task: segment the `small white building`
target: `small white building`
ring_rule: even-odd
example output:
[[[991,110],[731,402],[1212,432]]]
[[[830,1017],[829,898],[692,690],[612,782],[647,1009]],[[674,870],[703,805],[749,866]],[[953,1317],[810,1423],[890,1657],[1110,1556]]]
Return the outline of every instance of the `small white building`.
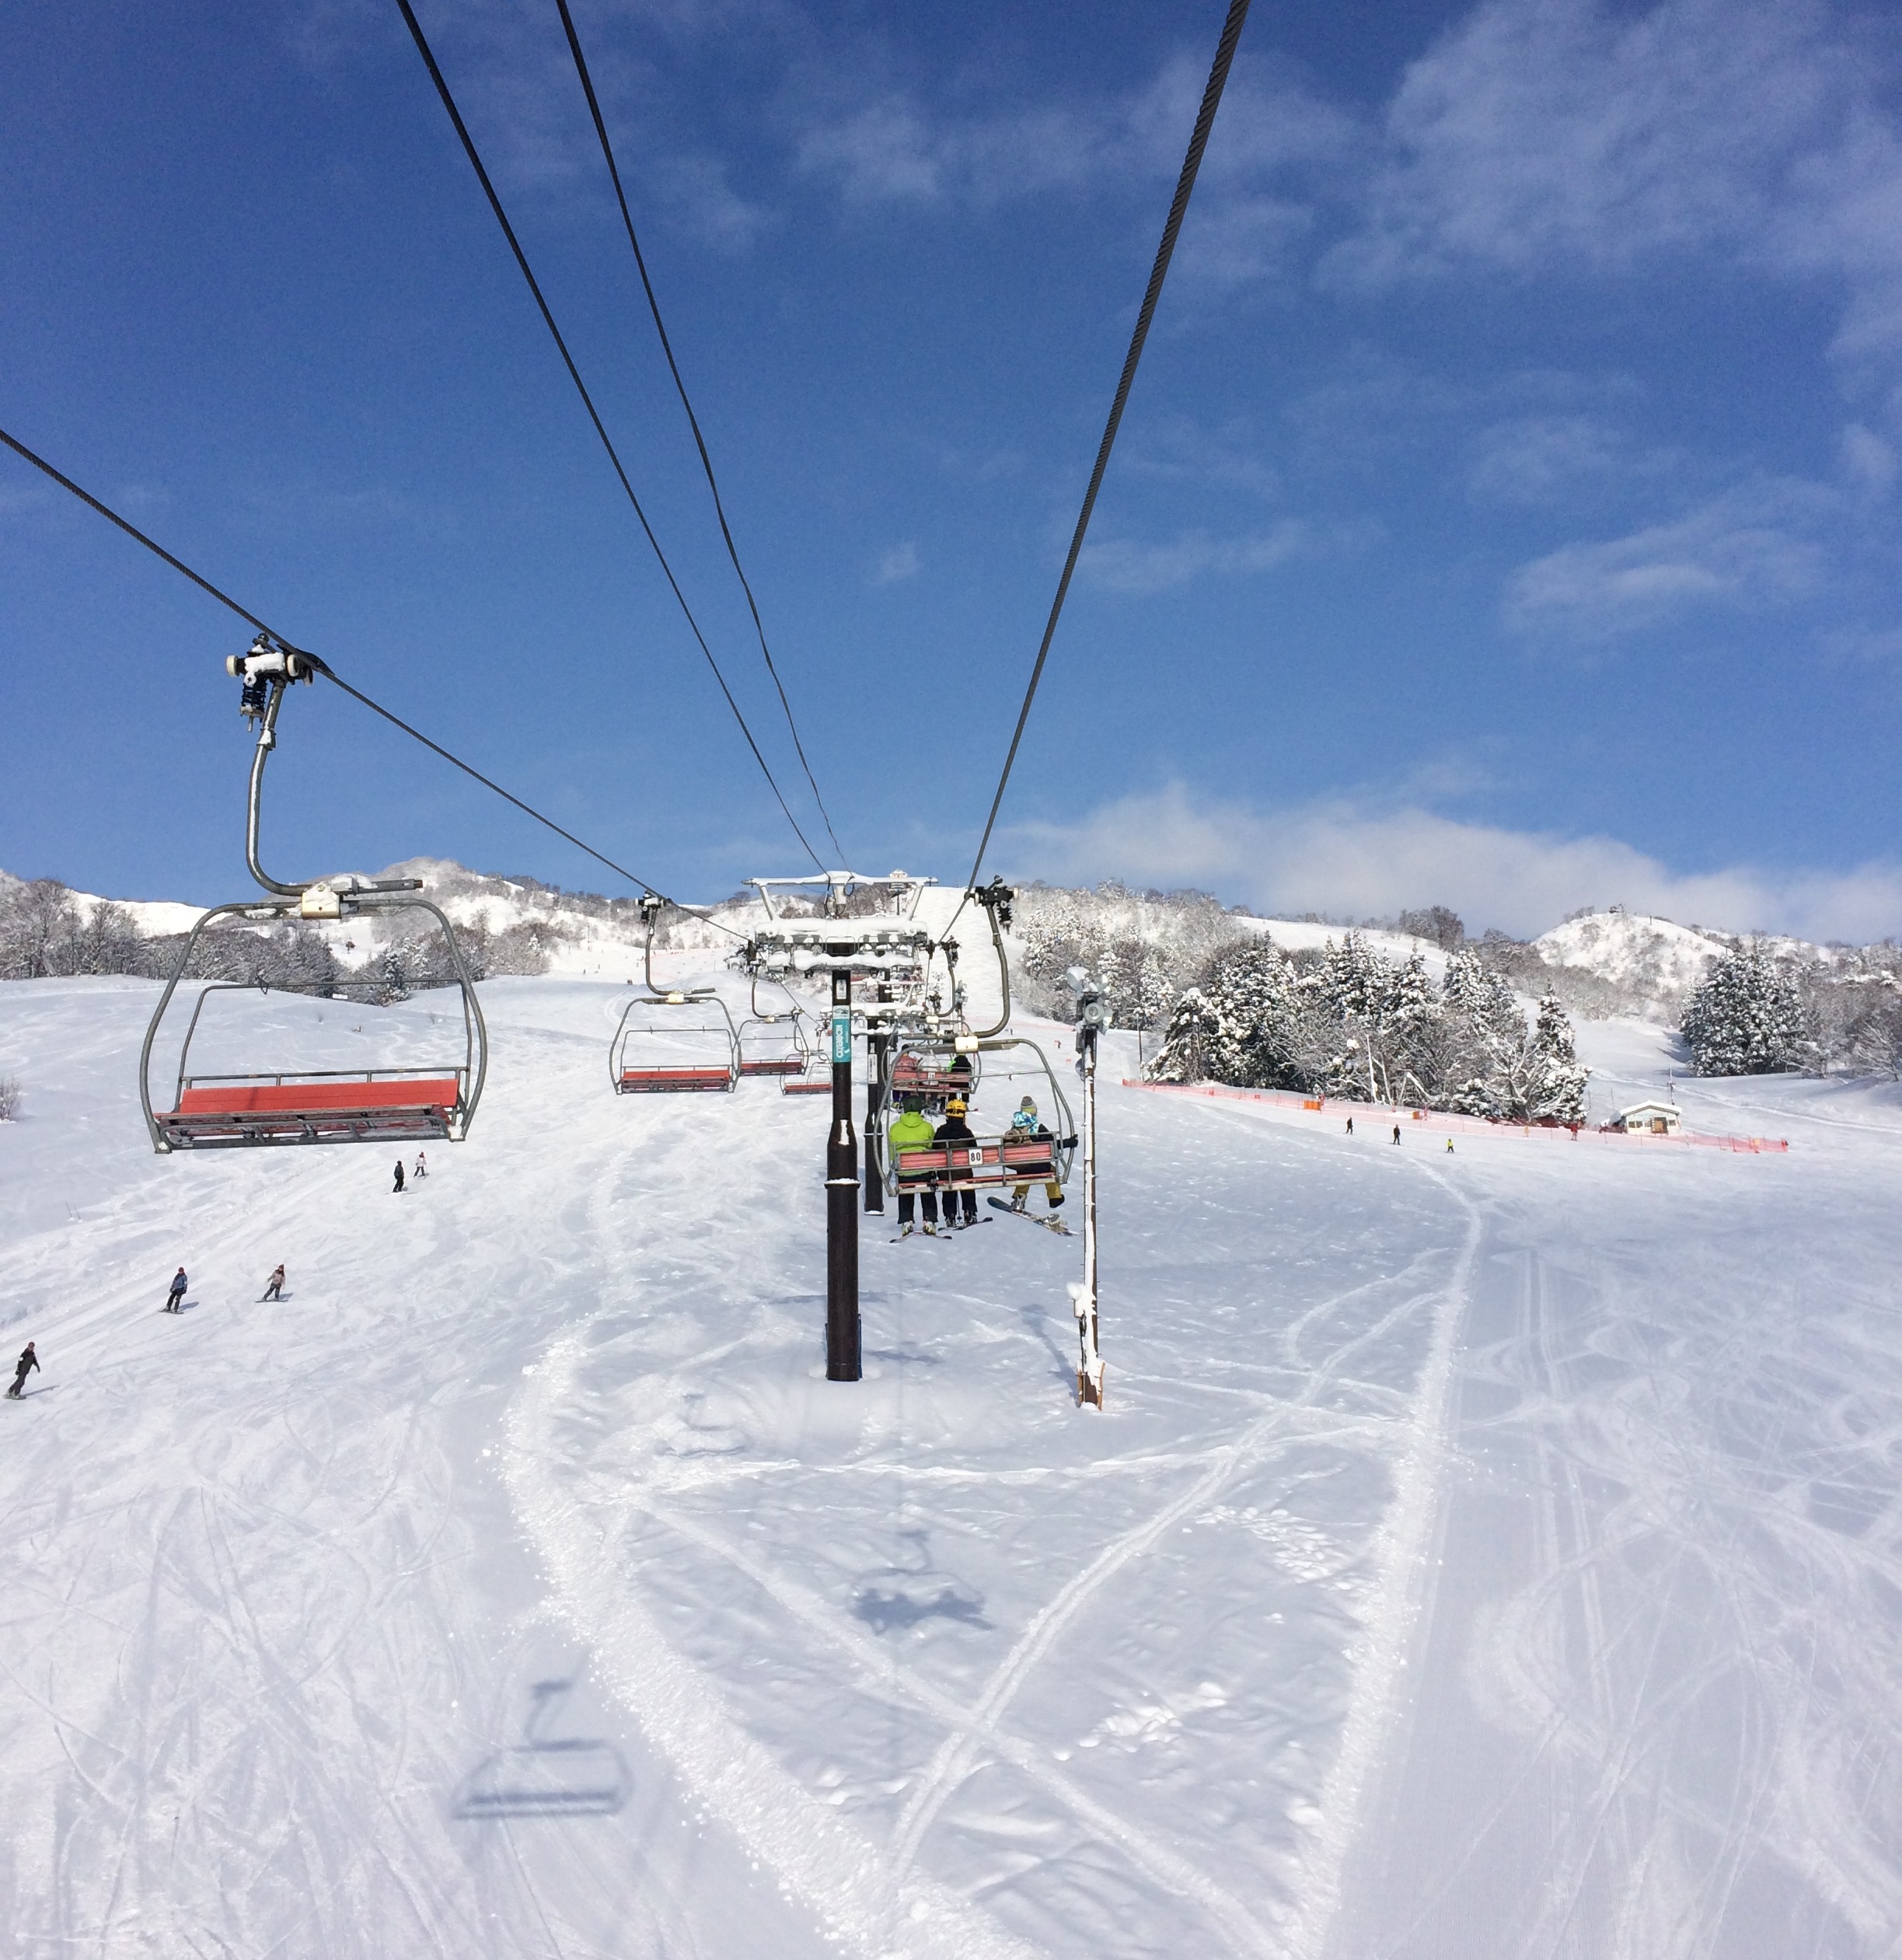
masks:
[[[1682,1131],[1681,1114],[1674,1102],[1644,1101],[1621,1109],[1602,1127],[1607,1130],[1656,1135],[1677,1134]]]

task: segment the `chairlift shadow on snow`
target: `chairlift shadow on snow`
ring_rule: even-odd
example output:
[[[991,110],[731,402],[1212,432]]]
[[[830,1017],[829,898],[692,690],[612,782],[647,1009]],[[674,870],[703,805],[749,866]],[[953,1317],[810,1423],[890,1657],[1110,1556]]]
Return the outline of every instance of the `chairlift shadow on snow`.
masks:
[[[943,1365],[944,1357],[928,1351],[915,1343],[907,1343],[900,1346],[879,1349],[865,1348],[864,1358],[889,1362],[892,1364],[933,1367]]]
[[[934,1567],[924,1531],[913,1529],[901,1534],[915,1545],[917,1563],[908,1568],[889,1568],[859,1585],[853,1595],[851,1612],[879,1633],[908,1630],[929,1619],[946,1619],[989,1630],[992,1624],[983,1614],[983,1595]]]
[[[544,1738],[540,1732],[574,1683],[567,1679],[536,1682],[522,1745],[499,1749],[483,1760],[458,1787],[452,1815],[462,1821],[612,1815],[623,1809],[630,1783],[626,1764],[617,1749],[606,1742]]]

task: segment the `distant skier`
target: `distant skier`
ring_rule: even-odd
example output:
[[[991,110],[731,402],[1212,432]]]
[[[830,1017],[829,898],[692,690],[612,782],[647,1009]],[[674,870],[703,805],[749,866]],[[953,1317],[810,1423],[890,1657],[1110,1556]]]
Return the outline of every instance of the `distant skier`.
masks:
[[[939,1126],[934,1140],[935,1143],[949,1144],[968,1144],[975,1141],[974,1134],[965,1120],[968,1106],[963,1099],[954,1095],[948,1099],[945,1121]],[[967,1187],[961,1191],[944,1190],[942,1200],[945,1225],[951,1229],[965,1228],[977,1222],[977,1207],[975,1190]],[[962,1221],[957,1216],[961,1197],[962,1201]]]
[[[403,1194],[405,1186],[405,1172],[403,1162],[400,1158],[395,1164],[393,1194]]]
[[[427,1175],[425,1153],[419,1151],[416,1161],[413,1175],[414,1181],[419,1182],[423,1181]]]
[[[282,1289],[285,1279],[285,1267],[281,1263],[270,1274],[260,1303],[281,1299]]]
[[[1450,1137],[1447,1139],[1446,1149],[1447,1154],[1455,1154],[1453,1137]]]
[[[1351,1137],[1354,1134],[1354,1124],[1353,1119],[1350,1114],[1346,1119],[1345,1124],[1345,1134]]]
[[[1401,1127],[1397,1123],[1393,1128],[1391,1142],[1395,1145],[1398,1145],[1401,1139]]]
[[[37,1371],[39,1368],[33,1342],[29,1340],[17,1362],[16,1378],[6,1393],[8,1399],[21,1399],[24,1382],[30,1371]]]
[[[185,1269],[181,1265],[169,1284],[166,1305],[162,1311],[176,1312],[181,1310],[183,1301],[188,1288],[188,1282]]]

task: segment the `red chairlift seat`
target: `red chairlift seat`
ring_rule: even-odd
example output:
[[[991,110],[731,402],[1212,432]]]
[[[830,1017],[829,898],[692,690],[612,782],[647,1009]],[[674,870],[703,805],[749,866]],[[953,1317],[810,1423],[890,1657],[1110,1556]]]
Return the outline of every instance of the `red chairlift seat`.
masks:
[[[973,1094],[978,1078],[975,1069],[933,1067],[920,1063],[914,1055],[902,1052],[895,1058],[888,1078],[888,1096],[891,1102],[901,1105],[906,1098],[915,1098],[923,1104],[941,1107],[954,1096],[968,1100]]]
[[[794,1077],[803,1075],[806,1067],[804,1058],[798,1054],[782,1057],[742,1060],[739,1072],[742,1077]]]
[[[734,1088],[735,1078],[730,1068],[699,1066],[676,1067],[623,1068],[616,1084],[618,1093],[661,1092],[728,1092]]]
[[[900,1188],[925,1186],[960,1190],[1048,1180],[1056,1175],[1055,1139],[1014,1141],[1006,1138],[980,1138],[897,1151],[896,1173]]]
[[[465,1092],[459,1074],[284,1081],[243,1077],[183,1085],[176,1109],[155,1113],[153,1121],[169,1146],[190,1148],[275,1142],[448,1139],[463,1109]]]
[[[616,1094],[724,1092],[735,1088],[743,1066],[736,1032],[728,1010],[710,990],[634,996],[623,1008],[609,1050],[610,1083]],[[655,1039],[670,1043],[684,1039],[699,1052],[689,1059],[637,1065],[630,1064],[630,1044]],[[637,1015],[648,1018],[649,1025],[629,1022]]]

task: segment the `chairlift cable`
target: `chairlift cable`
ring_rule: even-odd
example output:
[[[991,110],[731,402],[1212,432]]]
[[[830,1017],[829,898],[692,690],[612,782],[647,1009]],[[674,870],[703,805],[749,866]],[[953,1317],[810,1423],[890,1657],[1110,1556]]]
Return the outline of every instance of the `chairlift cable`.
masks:
[[[975,889],[1090,522],[1226,82],[1250,0],[1231,1],[1091,475],[990,809],[959,910]]]
[[[843,865],[851,861],[833,827],[802,743],[787,693],[770,650],[754,593],[744,570],[724,509],[707,445],[680,373],[640,245],[605,120],[567,0],[557,0],[559,11],[619,205],[647,302],[668,367],[689,426],[709,487],[725,547],[745,598],[766,666],[777,691],[796,751],[829,835]]]
[[[680,587],[528,260],[409,0],[396,1],[466,153],[609,460],[676,600],[755,758],[800,844],[819,870],[826,868],[794,818]]]
[[[704,913],[678,903],[644,879],[591,846],[344,680],[325,661],[276,632],[267,623],[2,428],[0,442],[232,611],[289,652],[298,653],[344,693],[498,796],[619,876],[678,910],[743,942],[747,936]]]

